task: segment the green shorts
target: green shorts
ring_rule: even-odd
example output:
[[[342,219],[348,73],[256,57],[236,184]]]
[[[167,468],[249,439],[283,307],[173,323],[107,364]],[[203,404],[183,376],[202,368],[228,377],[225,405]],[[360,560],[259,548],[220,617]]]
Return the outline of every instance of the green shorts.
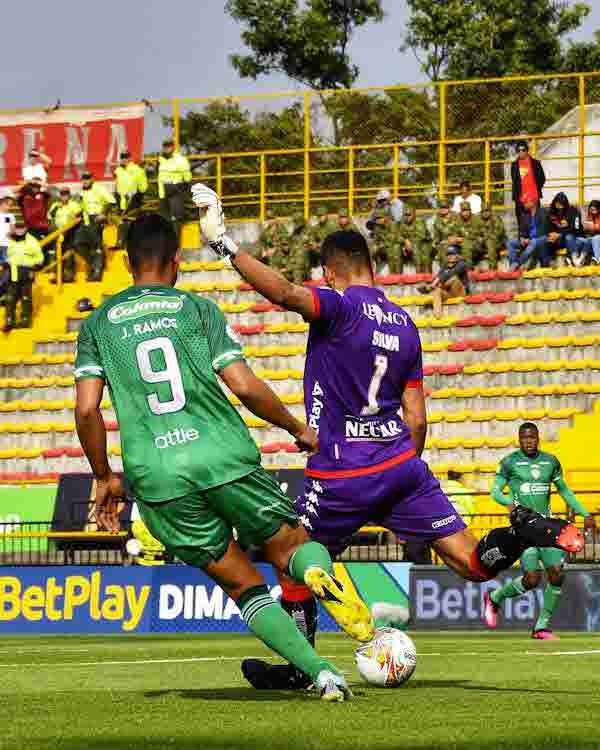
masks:
[[[542,567],[545,569],[549,567],[558,567],[562,566],[566,558],[566,552],[555,548],[541,548],[529,547],[523,554],[520,559],[520,563],[521,569],[525,572],[536,572]]]
[[[289,498],[263,468],[259,467],[251,473],[237,480],[175,499],[158,503],[149,503],[138,499],[137,503],[141,517],[153,536],[161,542],[173,555],[187,564],[203,568],[212,561],[219,560],[225,553],[233,537],[235,527],[240,546],[260,545],[276,533],[283,524],[298,526],[298,517]]]

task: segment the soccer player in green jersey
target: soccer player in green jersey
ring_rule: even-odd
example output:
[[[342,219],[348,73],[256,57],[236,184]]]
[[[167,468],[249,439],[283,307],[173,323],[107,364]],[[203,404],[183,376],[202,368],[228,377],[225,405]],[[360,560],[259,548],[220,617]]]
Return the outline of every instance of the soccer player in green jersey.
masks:
[[[265,559],[311,589],[319,599],[328,599],[328,609],[346,631],[359,640],[370,640],[375,629],[368,608],[333,577],[331,558],[324,546],[309,539],[289,499],[260,465],[260,455],[242,419],[218,384],[217,375],[252,413],[288,431],[303,451],[317,449],[317,435],[288,411],[273,391],[247,368],[240,345],[216,303],[174,288],[180,259],[177,237],[170,224],[157,214],[143,215],[129,226],[127,253],[135,284],[107,300],[83,322],[78,339],[75,369],[77,433],[97,481],[96,515],[100,528],[119,531],[118,502],[124,495],[121,479],[112,473],[107,457],[105,425],[99,408],[105,384],[109,389],[120,427],[124,471],[133,488],[141,517],[151,534],[179,559],[204,570],[235,600],[248,627],[262,641],[309,676],[327,701],[340,701],[352,696],[344,679],[331,664],[319,657],[282,607],[271,598],[264,580],[243,550],[246,545],[258,545]],[[233,539],[233,528],[237,530],[239,543]]]
[[[529,421],[520,426],[519,433],[520,449],[505,457],[499,465],[492,491],[493,499],[512,510],[516,504],[532,509],[547,517],[551,515],[550,499],[551,485],[555,485],[560,495],[571,509],[585,518],[585,528],[594,528],[594,522],[588,511],[577,499],[564,480],[559,460],[553,455],[539,450],[539,434],[537,426]],[[543,606],[532,632],[532,638],[543,640],[557,640],[558,636],[553,633],[549,626],[552,614],[559,605],[564,578],[563,569],[566,553],[560,549],[531,547],[521,555],[520,562],[523,575],[512,580],[490,594],[484,594],[484,620],[488,627],[495,628],[497,624],[497,615],[503,601],[507,598],[519,596],[537,587],[542,579],[541,567],[545,569],[547,582],[544,592]],[[502,492],[507,485],[509,490],[507,496]]]

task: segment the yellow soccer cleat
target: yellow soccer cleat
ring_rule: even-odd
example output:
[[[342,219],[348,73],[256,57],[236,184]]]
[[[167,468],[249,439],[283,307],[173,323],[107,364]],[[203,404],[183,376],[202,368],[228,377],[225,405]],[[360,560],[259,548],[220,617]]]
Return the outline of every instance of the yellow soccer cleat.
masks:
[[[340,582],[322,568],[314,566],[308,569],[304,576],[304,582],[323,605],[342,629],[353,638],[362,642],[367,642],[373,638],[375,631],[374,621],[368,608],[354,593],[345,590]]]

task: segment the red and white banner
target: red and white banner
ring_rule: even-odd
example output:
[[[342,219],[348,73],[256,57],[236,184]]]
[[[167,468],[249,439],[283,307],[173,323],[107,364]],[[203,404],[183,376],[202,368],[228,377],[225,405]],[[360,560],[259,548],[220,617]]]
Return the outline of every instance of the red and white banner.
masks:
[[[59,109],[48,112],[43,111],[6,114],[0,112],[0,185],[12,186],[22,181],[22,168],[29,163],[29,151],[41,148],[53,160],[48,177],[49,184],[78,182],[83,172],[90,171],[98,181],[113,180],[113,172],[122,150],[129,150],[135,160],[141,159],[143,150],[144,118],[144,104],[138,104],[117,108],[95,109]]]

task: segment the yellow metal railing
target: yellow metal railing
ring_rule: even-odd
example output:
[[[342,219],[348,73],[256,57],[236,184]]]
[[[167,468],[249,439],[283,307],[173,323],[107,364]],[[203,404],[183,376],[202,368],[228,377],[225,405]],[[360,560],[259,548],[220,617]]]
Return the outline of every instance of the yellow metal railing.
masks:
[[[346,207],[353,213],[364,213],[378,190],[387,188],[394,196],[414,201],[420,209],[431,206],[430,197],[453,197],[462,179],[470,179],[474,188],[497,207],[510,205],[509,148],[519,139],[530,141],[532,154],[538,152],[549,175],[546,191],[548,199],[555,190],[566,189],[580,206],[600,182],[600,70],[587,73],[514,77],[325,91],[290,91],[242,97],[196,97],[147,100],[147,119],[160,117],[178,146],[182,145],[193,162],[195,176],[214,186],[224,199],[230,218],[263,220],[269,208],[284,216],[301,210],[307,218],[320,203],[332,209]],[[285,148],[275,130],[252,150],[230,151],[226,142],[215,151],[197,152],[186,142],[188,115],[203,112],[216,102],[239,107],[242,115],[256,118],[270,112],[293,110],[298,127],[291,137],[295,148]],[[350,111],[353,105],[358,106],[357,127],[367,124],[357,143],[351,127],[339,138],[331,124],[339,112]],[[382,116],[361,118],[360,105],[371,102],[385,103]],[[562,144],[564,153],[541,153],[549,143]],[[394,119],[404,105],[406,117]]]

